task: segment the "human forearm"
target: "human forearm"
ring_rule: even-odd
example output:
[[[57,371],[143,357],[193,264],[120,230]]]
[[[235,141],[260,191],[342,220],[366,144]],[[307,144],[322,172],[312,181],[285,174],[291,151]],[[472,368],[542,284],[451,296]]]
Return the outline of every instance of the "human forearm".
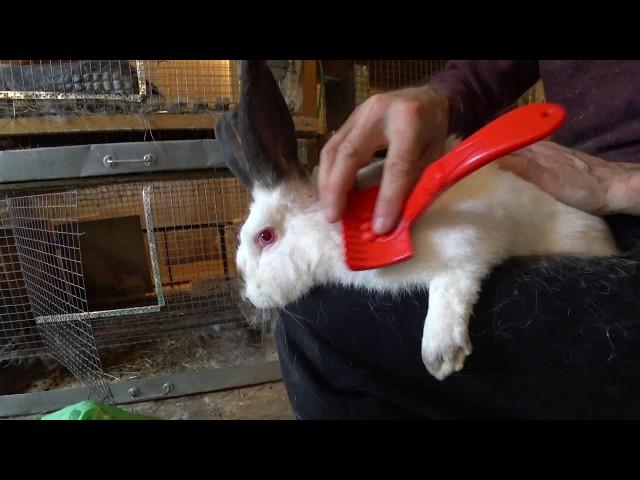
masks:
[[[433,77],[429,84],[431,88],[447,97],[450,105],[450,132],[465,137],[480,128],[489,121],[501,110],[514,102],[539,79],[538,61],[534,60],[451,60],[442,72]]]

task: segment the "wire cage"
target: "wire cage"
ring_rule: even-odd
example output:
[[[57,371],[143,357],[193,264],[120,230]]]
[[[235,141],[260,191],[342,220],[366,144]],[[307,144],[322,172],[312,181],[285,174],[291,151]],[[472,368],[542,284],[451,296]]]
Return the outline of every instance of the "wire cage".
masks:
[[[204,332],[216,336],[257,326],[255,315],[238,296],[235,253],[239,228],[247,212],[249,195],[236,179],[227,175],[207,178],[108,184],[56,192],[8,197],[2,203],[0,239],[0,301],[3,307],[0,317],[0,361],[50,353],[104,401],[113,400],[106,385],[98,351],[110,347],[131,345]]]
[[[152,130],[211,130],[220,114],[234,107],[238,100],[239,92],[238,63],[234,60],[0,60],[0,134],[9,136]],[[314,131],[316,127],[315,115],[312,111],[316,101],[314,88],[306,100],[303,82],[307,71],[307,84],[315,83],[310,67],[314,61],[286,60],[268,60],[269,65],[278,82],[299,131]]]
[[[105,322],[95,323],[98,344],[122,344],[165,334],[163,324],[171,320],[171,330],[199,326],[192,318],[200,311],[215,312],[220,325],[224,325],[227,316],[235,313],[237,299],[232,281],[237,277],[234,257],[238,231],[248,205],[248,194],[233,177],[208,179],[163,181],[148,183],[125,183],[78,189],[74,191],[8,198],[5,203],[11,230],[5,230],[4,236],[15,248],[7,254],[14,267],[19,256],[27,292],[35,316],[58,315],[92,312],[92,318],[105,318]],[[136,333],[133,327],[136,322],[150,322],[144,314],[160,311],[164,313],[152,327]],[[126,332],[113,331],[103,326],[121,323],[123,319],[129,326]],[[14,346],[17,352],[32,353],[32,348],[19,344]],[[13,280],[21,273],[16,265]]]
[[[206,110],[223,110],[237,100],[237,74],[234,75],[233,63],[227,60],[217,61],[186,61],[101,60],[29,61],[0,61],[0,116],[29,116],[66,114],[147,112],[151,111],[186,112]]]

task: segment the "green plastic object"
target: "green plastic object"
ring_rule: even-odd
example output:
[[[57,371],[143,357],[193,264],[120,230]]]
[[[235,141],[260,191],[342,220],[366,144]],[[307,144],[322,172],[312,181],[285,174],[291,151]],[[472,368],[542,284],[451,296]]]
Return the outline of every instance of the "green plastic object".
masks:
[[[92,401],[82,401],[42,417],[41,420],[159,420],[154,417],[136,414],[131,413],[116,407]]]

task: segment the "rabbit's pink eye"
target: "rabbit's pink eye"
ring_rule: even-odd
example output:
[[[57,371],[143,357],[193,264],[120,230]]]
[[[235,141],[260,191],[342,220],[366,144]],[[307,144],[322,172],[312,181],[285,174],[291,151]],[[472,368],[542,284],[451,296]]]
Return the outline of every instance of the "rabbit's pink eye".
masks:
[[[259,232],[257,236],[257,242],[260,248],[264,249],[274,243],[276,239],[275,231],[271,228],[266,228]]]

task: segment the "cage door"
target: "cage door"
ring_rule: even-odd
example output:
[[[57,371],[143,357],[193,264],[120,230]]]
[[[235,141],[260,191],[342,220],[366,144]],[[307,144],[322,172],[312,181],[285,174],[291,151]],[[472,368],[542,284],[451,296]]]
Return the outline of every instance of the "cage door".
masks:
[[[8,207],[29,298],[36,322],[40,324],[77,319],[89,319],[158,312],[165,303],[157,257],[153,220],[150,206],[149,187],[145,186],[142,191],[145,237],[138,216],[108,218],[79,222],[77,192],[69,192],[8,198]],[[147,245],[141,243],[144,237]]]

